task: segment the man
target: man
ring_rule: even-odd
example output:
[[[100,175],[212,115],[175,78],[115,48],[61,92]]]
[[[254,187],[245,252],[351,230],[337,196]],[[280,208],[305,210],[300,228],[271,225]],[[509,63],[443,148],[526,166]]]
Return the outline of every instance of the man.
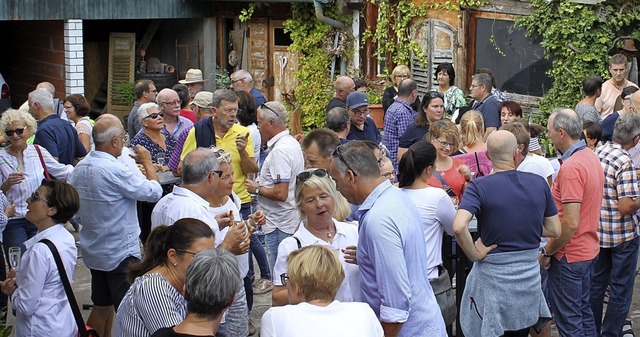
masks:
[[[533,322],[536,329],[542,328],[552,318],[542,292],[538,261],[540,235],[556,237],[560,235],[560,224],[548,183],[538,175],[517,171],[515,159],[519,151],[516,137],[508,131],[501,130],[494,133],[488,140],[488,154],[493,164],[493,173],[481,179],[471,181],[459,206],[453,225],[457,241],[471,261],[483,261],[476,264],[469,275],[460,307],[460,322],[464,333],[486,336],[527,336]],[[474,243],[467,225],[475,215],[481,227],[480,238]],[[506,232],[505,225],[510,229]]]
[[[245,233],[245,224],[234,225],[230,213],[212,214],[210,208],[220,206],[211,204],[210,197],[214,195],[222,174],[216,154],[212,148],[199,148],[192,151],[184,158],[183,165],[182,186],[174,186],[173,192],[163,197],[156,205],[153,210],[151,220],[153,229],[159,225],[172,224],[182,218],[194,218],[202,221],[211,227],[215,235],[215,246],[223,248],[235,254],[241,279],[249,270],[247,252],[249,248],[249,237]],[[240,279],[236,286],[236,299],[228,311],[226,321],[221,327],[222,331],[226,331],[225,336],[245,337],[248,333],[246,296],[243,283]]]
[[[234,183],[233,190],[240,198],[242,206],[240,210],[244,220],[248,217],[253,199],[247,190],[245,182],[248,173],[256,173],[258,169],[253,150],[253,141],[249,130],[237,123],[238,101],[237,97],[230,89],[218,89],[213,93],[212,104],[212,117],[202,118],[189,132],[182,150],[182,158],[197,147],[207,147],[215,145],[231,154],[232,158],[231,162],[234,172]]]
[[[621,54],[617,54],[612,56],[610,60],[609,71],[612,77],[602,85],[602,92],[600,97],[595,102],[595,106],[600,112],[603,120],[613,112],[616,100],[620,95],[625,87],[630,86],[639,87],[634,83],[628,80],[627,79],[627,74],[629,70],[627,63],[627,58]]]
[[[48,91],[52,95],[53,99],[53,110],[55,114],[59,115],[62,120],[68,121],[68,117],[65,109],[62,102],[57,98],[55,98],[55,88],[53,84],[49,82],[40,82],[35,89],[44,89]],[[20,106],[19,110],[26,112],[29,112],[29,105],[27,100]]]
[[[205,117],[212,116],[212,111],[213,93],[206,91],[201,91],[196,94],[193,100],[190,104],[190,107],[196,118],[196,120],[200,120]],[[175,176],[181,176],[181,156],[184,144],[188,136],[189,132],[192,128],[190,128],[181,132],[176,141],[176,142],[169,161],[168,166],[172,171]]]
[[[351,77],[345,76],[338,76],[334,84],[335,90],[334,96],[332,98],[325,108],[325,113],[336,107],[345,107],[347,96],[355,90],[355,83]]]
[[[575,111],[581,117],[583,121],[592,121],[595,123],[600,123],[601,119],[599,111],[595,107],[595,102],[598,97],[600,97],[602,90],[603,79],[599,76],[590,76],[582,81],[582,90],[585,96],[575,107]]]
[[[561,166],[552,187],[552,194],[561,219],[562,232],[559,238],[549,241],[543,249],[543,256],[540,262],[543,267],[549,269],[549,286],[554,316],[560,336],[596,336],[593,313],[589,305],[589,295],[591,284],[591,270],[599,250],[599,241],[596,231],[599,224],[600,210],[603,194],[604,174],[598,158],[593,152],[586,148],[586,144],[580,137],[582,130],[582,120],[574,111],[564,108],[558,108],[553,111],[549,117],[547,126],[548,136],[556,148],[562,155],[559,159]]]
[[[124,129],[118,117],[107,114],[98,118],[93,129],[95,151],[91,151],[87,157],[79,163],[69,178],[69,182],[78,192],[80,200],[80,208],[77,217],[84,227],[79,236],[84,263],[91,270],[91,298],[94,306],[86,323],[97,330],[100,336],[110,336],[114,315],[129,286],[126,277],[129,263],[138,261],[141,256],[139,241],[140,230],[137,219],[136,200],[154,202],[160,199],[162,191],[150,154],[143,146],[137,145],[137,155],[133,156],[144,167],[146,178],[134,172],[116,159],[122,152],[125,135]]]
[[[180,109],[181,101],[176,91],[167,88],[160,91],[157,96],[157,102],[159,106],[165,126],[165,128],[169,135],[175,138],[179,136],[181,132],[192,127],[194,123],[184,117],[180,116]]]
[[[410,107],[418,97],[417,88],[417,82],[411,79],[406,79],[401,81],[398,87],[398,96],[385,113],[384,122],[384,134],[381,142],[386,146],[389,152],[389,159],[391,159],[395,170],[398,171],[398,156],[399,140],[406,130],[406,128],[414,122],[414,110]]]
[[[425,247],[424,237],[420,217],[412,203],[400,190],[393,188],[388,179],[381,177],[378,162],[372,151],[361,141],[352,141],[337,148],[334,152],[330,168],[330,173],[342,195],[352,204],[360,205],[357,215],[360,221],[357,254],[363,302],[368,303],[380,320],[386,337],[405,336],[447,336],[446,328],[432,289],[428,284],[426,265],[424,261]]]
[[[54,113],[54,102],[51,93],[45,89],[37,89],[29,94],[28,105],[29,103],[29,111],[38,122],[38,127],[35,134],[34,143],[43,147],[58,161],[63,164],[74,165],[81,159],[87,155],[86,149],[79,139],[75,128],[68,122],[61,119],[60,116]]]
[[[501,125],[500,120],[500,114],[498,110],[499,103],[495,97],[491,92],[492,88],[492,81],[491,76],[485,73],[480,73],[472,76],[472,83],[470,87],[470,95],[475,101],[472,106],[472,110],[477,110],[482,116],[484,121],[485,131],[484,141],[486,141],[489,134],[497,129]]]
[[[632,299],[640,238],[638,228],[639,218],[636,212],[640,207],[640,192],[636,173],[632,160],[627,151],[636,145],[640,139],[640,116],[633,113],[621,115],[614,127],[613,142],[609,142],[596,149],[595,153],[600,160],[605,174],[604,195],[600,212],[600,224],[598,228],[600,251],[591,273],[592,282],[591,284],[590,301],[595,321],[596,332],[604,336],[619,336],[629,310]],[[603,322],[602,317],[605,292],[609,285],[609,300]]]
[[[627,63],[629,70],[628,74],[627,79],[637,85],[638,83],[638,68],[637,59],[636,55],[638,51],[635,45],[635,40],[630,38],[624,40],[622,45],[619,49],[619,53],[623,55],[627,58]]]
[[[339,139],[341,144],[347,143],[349,141],[348,136],[350,132],[351,128],[350,117],[349,112],[345,108],[337,107],[330,110],[327,114],[327,123],[326,127],[331,130],[335,132]]]
[[[378,144],[381,142],[382,138],[372,118],[368,117],[370,112],[368,100],[366,94],[359,91],[354,91],[347,96],[346,106],[351,124],[346,138],[349,140],[368,140]]]
[[[235,91],[239,91],[241,90],[247,92],[253,96],[255,102],[255,106],[258,107],[267,101],[262,93],[254,87],[252,75],[248,71],[241,69],[231,74],[230,78],[231,80],[232,89]]]
[[[157,90],[155,86],[153,81],[149,80],[139,80],[135,85],[135,89],[136,99],[128,116],[127,121],[127,128],[130,139],[132,139],[142,128],[139,121],[137,117],[138,108],[143,104],[147,103],[156,102]]]
[[[320,128],[309,132],[302,142],[302,147],[304,158],[305,169],[316,168],[329,169],[333,151],[340,145],[340,140],[334,132],[325,128]],[[331,110],[338,109],[339,108],[335,108]]]
[[[283,239],[293,234],[300,222],[300,218],[296,208],[294,194],[296,177],[304,168],[304,158],[298,142],[290,134],[286,127],[287,119],[287,111],[281,103],[274,101],[263,104],[257,111],[258,126],[262,139],[266,142],[269,152],[262,166],[258,182],[246,180],[247,189],[258,196],[258,206],[268,215],[263,229],[265,233],[265,241],[268,253],[270,269],[273,270],[277,256],[278,246]]]
[[[629,86],[622,90],[620,97],[622,105],[622,109],[618,111],[615,111],[603,120],[601,125],[602,131],[602,141],[604,142],[611,141],[612,139],[615,124],[620,115],[630,112],[632,108],[631,105],[632,94],[633,94],[639,90],[639,87]]]
[[[190,98],[192,101],[197,93],[204,90],[204,82],[208,81],[203,78],[202,70],[198,69],[189,69],[186,74],[184,80],[180,80],[179,83],[187,85],[189,93]]]

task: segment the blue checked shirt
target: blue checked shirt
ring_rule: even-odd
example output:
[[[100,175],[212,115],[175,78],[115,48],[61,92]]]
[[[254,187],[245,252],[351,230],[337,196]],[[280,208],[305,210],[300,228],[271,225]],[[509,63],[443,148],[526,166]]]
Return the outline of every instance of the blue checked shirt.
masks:
[[[625,242],[635,239],[640,234],[638,230],[639,218],[636,213],[628,215],[622,215],[619,209],[619,198],[637,198],[640,194],[635,169],[629,153],[619,144],[609,142],[604,145],[596,149],[595,153],[600,160],[604,171],[604,185],[600,224],[598,228],[598,234],[600,242],[600,247],[605,248],[615,247]]]
[[[400,99],[396,99],[394,103],[389,107],[385,114],[384,121],[384,133],[382,141],[389,151],[389,158],[393,162],[394,169],[398,170],[398,160],[397,155],[400,139],[406,130],[408,126],[414,122],[413,111],[410,105]]]

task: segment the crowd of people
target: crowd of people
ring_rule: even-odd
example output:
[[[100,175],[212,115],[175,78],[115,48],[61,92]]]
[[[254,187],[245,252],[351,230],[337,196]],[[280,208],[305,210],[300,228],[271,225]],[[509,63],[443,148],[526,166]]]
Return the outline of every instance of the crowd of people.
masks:
[[[287,107],[276,101],[268,101],[253,85],[251,74],[243,69],[231,74],[232,88],[206,92],[201,71],[192,68],[178,86],[159,90],[147,79],[135,83],[136,100],[125,126],[118,117],[106,113],[92,121],[85,97],[75,94],[56,102],[50,82],[37,85],[23,110],[7,110],[0,119],[0,130],[10,144],[0,151],[0,225],[5,256],[18,249],[23,257],[9,272],[0,267],[3,307],[9,296],[16,315],[15,336],[55,335],[76,336],[79,331],[60,277],[63,272],[72,279],[78,256],[68,223],[77,230],[84,264],[90,269],[92,310],[87,322],[101,336],[247,336],[257,333],[250,315],[255,294],[271,292],[272,307],[263,315],[260,326],[261,336],[447,336],[447,327],[457,320],[465,336],[550,336],[551,319],[561,336],[633,336],[628,318],[640,244],[640,187],[637,174],[640,164],[640,91],[627,77],[629,67],[625,55],[613,55],[609,80],[591,76],[583,81],[584,97],[574,109],[557,108],[547,117],[546,136],[559,154],[555,160],[544,159],[538,136],[546,130],[526,120],[522,107],[499,90],[491,70],[481,68],[471,79],[468,102],[462,90],[454,85],[455,71],[450,63],[435,68],[436,85],[421,98],[408,66],[395,67],[384,95],[384,132],[379,131],[370,116],[364,82],[340,75],[335,81],[335,93],[326,107],[326,128],[313,129],[299,142],[289,133]],[[457,315],[451,282],[456,269],[445,266],[449,250],[459,260],[463,254],[471,262]],[[62,270],[46,242],[53,243],[62,261]],[[179,185],[162,181],[166,173],[181,179]],[[261,274],[254,271],[254,256]]]

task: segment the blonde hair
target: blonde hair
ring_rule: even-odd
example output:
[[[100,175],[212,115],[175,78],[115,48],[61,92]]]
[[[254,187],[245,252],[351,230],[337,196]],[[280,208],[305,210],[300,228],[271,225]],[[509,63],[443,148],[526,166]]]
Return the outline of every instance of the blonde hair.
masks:
[[[223,149],[215,146],[211,146],[210,148],[214,153],[218,162],[219,165],[226,164],[231,165],[232,159],[232,155]]]
[[[460,121],[461,132],[463,136],[465,145],[467,146],[471,146],[478,141],[482,142],[484,135],[484,124],[482,116],[478,111],[474,110],[470,110],[463,115]]]
[[[395,84],[395,76],[403,74],[407,74],[408,78],[412,78],[412,75],[410,70],[407,66],[403,65],[397,65],[393,70],[390,75],[390,78],[391,82]]]
[[[12,123],[17,122],[24,122],[27,129],[29,129],[34,134],[37,128],[37,123],[34,117],[30,113],[19,110],[11,109],[7,109],[2,115],[0,119],[0,129],[4,136],[6,130]]]
[[[304,187],[318,188],[329,194],[334,202],[334,209],[333,218],[339,221],[343,221],[350,213],[350,209],[348,201],[337,191],[335,183],[329,176],[327,172],[327,175],[323,177],[319,177],[313,174],[308,179],[303,182],[297,179],[295,187],[295,198],[296,206],[300,215],[301,219],[306,219],[307,217],[302,208],[303,191]],[[316,168],[304,170],[304,172],[312,172],[316,170]]]
[[[451,120],[445,119],[441,119],[431,124],[429,131],[429,135],[432,139],[434,138],[438,138],[443,135],[447,140],[447,141],[451,141],[455,144],[456,148],[460,145],[460,134],[457,127]],[[432,140],[427,140],[430,142]]]
[[[291,283],[299,288],[304,295],[305,302],[317,300],[333,301],[345,277],[345,272],[335,253],[330,249],[321,245],[311,245],[291,252],[287,258],[287,272]]]

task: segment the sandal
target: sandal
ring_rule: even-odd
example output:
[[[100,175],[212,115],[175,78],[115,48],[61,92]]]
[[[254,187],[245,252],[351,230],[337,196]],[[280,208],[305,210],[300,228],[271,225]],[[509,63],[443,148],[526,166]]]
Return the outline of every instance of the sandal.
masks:
[[[630,320],[626,320],[624,323],[621,336],[624,337],[635,337],[632,327],[632,323]]]

